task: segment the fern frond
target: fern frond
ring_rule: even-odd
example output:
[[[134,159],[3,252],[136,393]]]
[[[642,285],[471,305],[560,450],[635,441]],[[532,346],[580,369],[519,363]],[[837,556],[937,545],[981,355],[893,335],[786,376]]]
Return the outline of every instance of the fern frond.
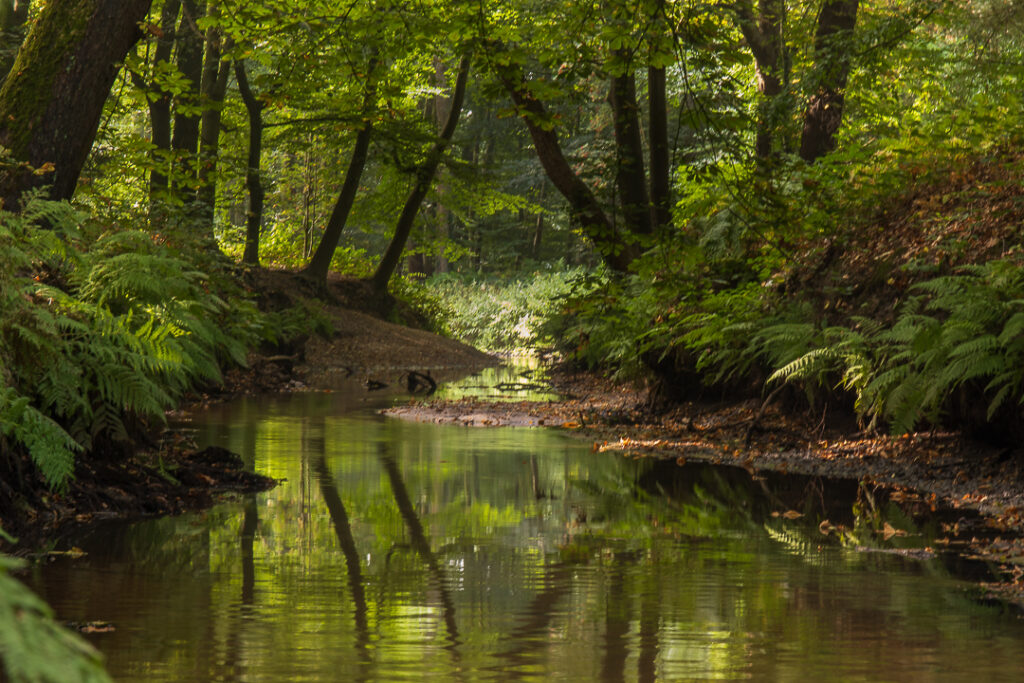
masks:
[[[831,369],[838,355],[832,348],[818,348],[805,354],[772,373],[767,380],[768,384],[779,380],[788,381],[803,379],[807,379],[813,371],[820,372],[822,368]]]

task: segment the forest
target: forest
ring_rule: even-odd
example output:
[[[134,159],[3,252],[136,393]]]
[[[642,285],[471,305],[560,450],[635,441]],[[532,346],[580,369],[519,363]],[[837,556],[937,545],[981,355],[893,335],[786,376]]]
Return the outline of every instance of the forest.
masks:
[[[0,533],[7,538],[39,497],[61,496],[83,462],[125,459],[189,396],[215,387],[254,350],[292,349],[297,340],[325,332],[320,310],[340,281],[358,289],[379,317],[418,324],[494,353],[542,349],[591,372],[651,386],[648,409],[657,413],[686,401],[752,398],[818,414],[843,411],[865,432],[896,435],[950,428],[1011,448],[1024,436],[1024,101],[1024,3],[1014,0],[679,0],[394,2],[390,0],[2,0],[0,9],[0,374]],[[4,615],[32,609],[47,630],[46,607],[0,590],[0,647],[22,636]],[[257,275],[284,271],[303,299],[299,306],[273,306]],[[0,579],[7,583],[17,560],[4,559]],[[68,666],[94,667],[90,654]],[[78,647],[57,634],[54,647]],[[4,657],[9,674],[23,664]]]

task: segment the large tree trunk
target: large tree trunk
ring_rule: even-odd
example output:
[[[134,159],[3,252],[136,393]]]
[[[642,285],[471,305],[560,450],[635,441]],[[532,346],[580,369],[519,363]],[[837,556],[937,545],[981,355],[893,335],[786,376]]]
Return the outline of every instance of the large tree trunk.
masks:
[[[815,40],[815,67],[818,78],[816,90],[812,95],[805,112],[801,140],[800,155],[805,161],[812,163],[835,148],[835,136],[841,124],[845,97],[845,89],[851,65],[851,39],[856,23],[859,0],[826,0],[819,17]]]
[[[590,189],[576,173],[563,154],[557,134],[550,124],[551,120],[542,102],[530,93],[521,69],[511,66],[497,68],[497,76],[509,94],[530,134],[539,160],[551,182],[569,203],[570,213],[593,243],[607,264],[616,271],[625,272],[636,254],[634,247],[626,244],[617,232]]]
[[[375,76],[378,61],[375,55],[369,62],[367,73],[367,81],[361,113],[363,118],[363,126],[357,134],[343,185],[317,248],[303,274],[321,285],[325,286],[330,265],[357,194],[360,181],[366,163],[372,132],[372,124],[377,95]]]
[[[761,98],[757,123],[755,154],[760,159],[768,159],[772,154],[775,130],[778,126],[777,99],[783,89],[785,50],[782,32],[785,7],[783,0],[759,0],[756,16],[751,0],[741,0],[734,5],[739,27],[754,57],[758,81],[757,85]]]
[[[463,57],[460,63],[446,123],[437,140],[428,152],[427,157],[416,170],[414,186],[408,197],[398,220],[393,238],[371,280],[373,289],[384,292],[400,260],[420,206],[428,191],[443,154],[454,134],[462,109],[467,84],[470,65],[469,55]]]
[[[254,266],[259,266],[259,243],[263,209],[264,195],[260,174],[263,124],[262,113],[265,103],[255,97],[249,85],[243,62],[237,60],[234,65],[237,84],[248,114],[249,126],[249,140],[246,176],[246,185],[249,195],[249,205],[247,213],[246,241],[243,256],[243,263]]]
[[[213,238],[214,213],[216,197],[216,172],[221,126],[221,108],[224,100],[230,69],[230,62],[222,60],[222,33],[219,27],[212,27],[207,30],[205,57],[200,91],[204,109],[201,118],[199,149],[198,189],[196,194],[198,225],[209,231],[208,237]],[[216,9],[211,1],[211,12]]]
[[[623,64],[624,72],[613,76],[609,96],[609,102],[612,108],[616,146],[616,183],[623,217],[627,231],[639,235],[649,235],[652,230],[640,125],[639,107],[636,98],[635,75],[624,52],[617,54]]]
[[[0,144],[7,147],[13,157],[37,169],[53,171],[37,174],[23,167],[7,167],[0,174],[0,196],[6,209],[19,207],[21,192],[50,184],[50,197],[57,199],[71,198],[97,131],[105,101],[118,72],[120,62],[140,37],[139,24],[148,12],[152,0],[49,0],[27,37],[10,75],[0,90]]]

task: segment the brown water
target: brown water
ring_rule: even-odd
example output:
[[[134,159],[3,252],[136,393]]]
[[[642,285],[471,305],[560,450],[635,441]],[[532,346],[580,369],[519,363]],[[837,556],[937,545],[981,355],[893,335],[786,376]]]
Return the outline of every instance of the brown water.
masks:
[[[36,570],[30,581],[66,621],[110,621],[117,630],[92,636],[117,681],[160,681],[529,680],[620,681],[747,680],[766,681],[1013,681],[1024,677],[1024,623],[1000,605],[981,604],[942,558],[924,561],[842,547],[817,531],[822,518],[853,527],[855,542],[881,549],[927,544],[939,532],[940,517],[913,518],[890,502],[866,511],[866,497],[856,484],[783,477],[755,480],[741,469],[664,465],[596,453],[556,432],[537,429],[492,430],[406,423],[378,416],[360,391],[236,401],[193,417],[199,441],[235,449],[258,471],[286,480],[274,490],[220,505],[207,513],[100,529],[74,542],[89,554],[80,560],[60,559]],[[885,542],[871,529],[884,521],[911,534]],[[794,507],[807,515],[797,520],[771,515]]]

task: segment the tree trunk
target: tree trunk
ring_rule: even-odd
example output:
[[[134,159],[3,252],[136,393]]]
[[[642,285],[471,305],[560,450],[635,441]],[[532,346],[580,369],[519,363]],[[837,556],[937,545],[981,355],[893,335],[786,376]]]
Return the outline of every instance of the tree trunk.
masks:
[[[175,152],[177,171],[171,183],[179,199],[188,204],[187,193],[194,177],[194,169],[191,163],[197,154],[200,128],[200,116],[194,112],[194,107],[198,104],[203,65],[204,36],[197,23],[204,13],[206,3],[193,0],[182,0],[182,12],[176,36],[178,70],[191,82],[191,88],[178,99],[186,106],[174,114],[171,148]]]
[[[664,68],[652,67],[648,68],[648,94],[650,153],[651,215],[652,226],[656,232],[668,227],[671,221],[671,194],[668,128],[668,113],[666,93],[666,72]]]
[[[208,238],[213,238],[214,213],[216,198],[216,173],[221,127],[221,111],[225,96],[231,63],[221,59],[223,51],[230,48],[230,43],[222,44],[223,38],[221,29],[215,26],[207,29],[206,50],[200,91],[203,107],[201,122],[199,145],[199,162],[198,177],[199,185],[196,195],[198,206],[197,220],[200,227],[209,231]],[[216,5],[211,1],[210,12],[216,11]]]
[[[18,50],[25,36],[25,23],[28,16],[29,4],[28,0],[0,0],[0,42],[0,83],[7,76],[14,62]]]
[[[263,124],[262,113],[265,103],[256,99],[249,85],[243,61],[234,61],[234,68],[239,91],[247,110],[249,125],[249,140],[246,176],[246,185],[249,196],[249,207],[247,213],[246,241],[243,256],[243,263],[259,267],[259,243],[263,209],[264,195],[260,174]]]
[[[461,114],[467,84],[471,58],[467,55],[461,59],[445,126],[425,159],[416,170],[414,186],[408,197],[398,220],[393,238],[371,280],[372,287],[379,292],[384,292],[399,262],[421,204],[428,191],[443,154],[450,142]]]
[[[365,167],[372,135],[372,125],[377,96],[375,74],[378,64],[378,60],[375,54],[370,59],[367,70],[367,80],[362,107],[363,126],[357,134],[343,185],[317,248],[303,274],[319,285],[326,286],[329,268],[357,194],[362,174]]]
[[[544,227],[544,212],[538,212],[535,218],[533,236],[531,242],[531,257],[535,260],[539,260],[542,243]]]
[[[138,26],[148,12],[152,0],[50,0],[41,12],[19,53],[11,73],[0,90],[0,144],[7,147],[13,157],[37,169],[51,171],[38,174],[23,167],[7,167],[0,174],[0,197],[5,208],[16,209],[20,203],[20,194],[27,189],[50,185],[50,198],[67,199],[71,197],[97,131],[104,104],[119,70],[119,63],[141,36]]]
[[[851,65],[851,39],[856,23],[859,0],[826,0],[819,17],[815,40],[815,67],[818,77],[816,91],[812,95],[805,111],[801,140],[800,155],[807,163],[812,163],[835,148],[835,136],[841,124],[845,95],[845,89]]]
[[[155,84],[160,96],[149,102],[151,126],[151,140],[155,148],[155,155],[158,164],[163,164],[165,171],[151,170],[149,182],[149,192],[151,221],[159,221],[168,184],[169,163],[171,144],[171,95],[158,84]],[[162,8],[160,25],[162,35],[158,39],[154,53],[153,66],[154,73],[159,72],[171,59],[174,43],[175,28],[181,5],[181,0],[167,0]]]
[[[625,272],[635,256],[633,245],[627,245],[615,229],[588,186],[580,179],[566,159],[561,149],[557,134],[551,124],[551,119],[542,103],[529,92],[521,69],[511,66],[497,68],[497,76],[511,97],[530,134],[539,160],[549,179],[568,202],[571,216],[580,226],[593,243],[607,264],[616,271]]]
[[[778,125],[777,98],[782,92],[785,47],[782,32],[784,12],[784,0],[759,0],[756,17],[751,0],[742,0],[735,5],[738,24],[754,57],[758,80],[757,87],[762,99],[759,104],[755,148],[757,158],[764,160],[771,157],[775,130]]]
[[[642,140],[640,130],[639,107],[636,100],[635,75],[623,50],[616,55],[624,65],[624,73],[613,76],[609,97],[613,113],[616,148],[616,183],[623,217],[627,231],[639,235],[648,235],[652,233],[649,197],[647,192]]]

